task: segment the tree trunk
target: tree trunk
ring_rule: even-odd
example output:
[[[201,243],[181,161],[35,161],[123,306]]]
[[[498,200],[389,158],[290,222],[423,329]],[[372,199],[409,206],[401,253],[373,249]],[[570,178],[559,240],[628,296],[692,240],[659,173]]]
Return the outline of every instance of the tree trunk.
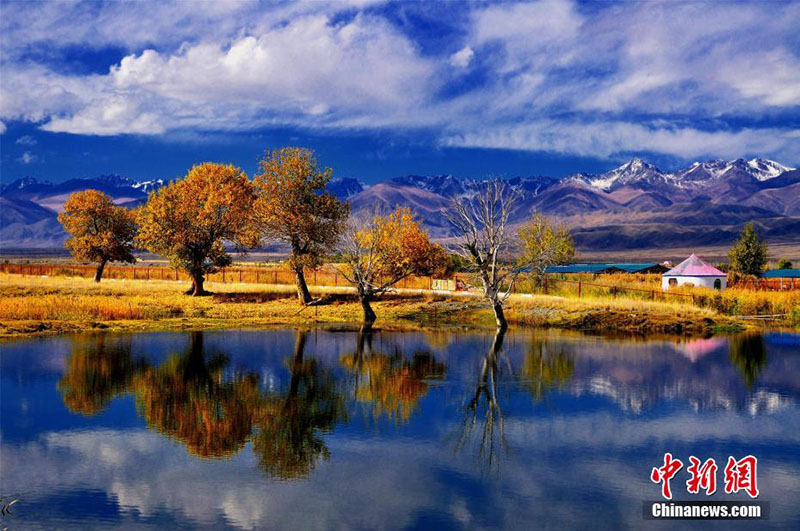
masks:
[[[313,300],[308,289],[304,274],[303,268],[298,266],[295,270],[296,283],[297,291],[298,298],[302,304],[307,305]]]
[[[362,306],[363,314],[363,320],[361,330],[363,332],[367,332],[371,330],[373,325],[376,320],[376,315],[371,306],[368,296],[360,296],[360,301]]]
[[[505,317],[502,305],[498,302],[495,302],[493,305],[496,321],[498,331],[503,331],[507,329],[508,325]]]
[[[192,286],[190,290],[185,293],[194,296],[202,296],[206,295],[204,288],[204,276],[202,272],[191,272],[192,282]]]
[[[100,282],[103,274],[104,268],[107,262],[106,260],[102,260],[98,265],[94,279],[94,282]]]

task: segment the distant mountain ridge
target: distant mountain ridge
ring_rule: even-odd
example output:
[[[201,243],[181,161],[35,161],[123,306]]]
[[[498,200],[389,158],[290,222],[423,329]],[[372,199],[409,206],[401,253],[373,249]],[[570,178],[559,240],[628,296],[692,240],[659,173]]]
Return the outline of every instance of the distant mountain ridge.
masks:
[[[700,161],[668,173],[639,158],[635,158],[618,167],[601,174],[578,173],[559,179],[546,176],[521,176],[508,179],[509,184],[519,191],[520,199],[511,217],[512,224],[521,224],[537,211],[569,223],[579,247],[587,249],[606,250],[727,243],[733,239],[743,223],[754,219],[769,240],[800,242],[800,171],[771,160],[762,158]],[[0,247],[37,248],[60,246],[66,236],[55,218],[71,192],[92,188],[108,193],[117,204],[133,207],[145,201],[149,193],[166,184],[162,179],[139,182],[124,176],[110,174],[91,179],[74,179],[55,184],[25,177],[0,188]],[[353,212],[406,206],[415,211],[434,238],[448,238],[453,234],[443,214],[453,200],[470,201],[486,180],[458,178],[450,174],[398,176],[370,186],[352,177],[332,179],[327,189],[341,199],[350,202]]]

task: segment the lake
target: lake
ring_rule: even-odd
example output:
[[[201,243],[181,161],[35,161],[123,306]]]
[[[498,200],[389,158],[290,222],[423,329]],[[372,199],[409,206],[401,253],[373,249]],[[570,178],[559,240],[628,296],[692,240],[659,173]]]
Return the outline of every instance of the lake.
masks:
[[[232,330],[220,331],[62,336],[0,343],[0,495],[21,498],[0,521],[10,529],[161,528],[324,529],[643,528],[800,528],[800,335],[784,333],[688,340],[614,339],[551,331],[511,331],[502,337],[484,333],[378,331],[366,336],[350,331]],[[661,487],[650,480],[651,469],[662,465],[666,451],[688,463],[688,457],[715,458],[720,469],[715,500],[751,500],[747,493],[724,494],[721,475],[728,456],[757,456],[759,501],[770,502],[770,519],[755,521],[644,521],[643,501],[660,499]],[[675,500],[707,499],[687,493],[685,468],[671,481]]]

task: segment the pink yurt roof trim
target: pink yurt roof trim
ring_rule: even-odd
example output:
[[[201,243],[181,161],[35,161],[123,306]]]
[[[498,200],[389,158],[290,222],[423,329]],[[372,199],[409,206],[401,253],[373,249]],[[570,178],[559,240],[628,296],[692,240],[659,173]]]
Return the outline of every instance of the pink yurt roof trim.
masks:
[[[679,276],[700,277],[704,276],[721,277],[725,277],[726,274],[703,260],[694,253],[691,256],[670,270],[663,274],[663,276]]]

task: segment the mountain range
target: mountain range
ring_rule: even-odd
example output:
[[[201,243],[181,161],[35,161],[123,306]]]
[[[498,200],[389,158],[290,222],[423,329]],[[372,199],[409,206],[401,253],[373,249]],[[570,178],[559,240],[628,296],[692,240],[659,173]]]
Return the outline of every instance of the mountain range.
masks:
[[[520,198],[511,216],[512,225],[521,224],[536,212],[557,218],[570,226],[580,250],[617,250],[717,245],[732,242],[744,223],[754,220],[769,242],[800,243],[800,171],[762,158],[701,161],[672,172],[665,172],[637,157],[603,174],[580,173],[559,179],[547,176],[515,177],[507,181],[520,192]],[[60,248],[66,236],[55,217],[71,192],[91,188],[110,194],[117,204],[132,207],[146,201],[148,193],[164,184],[163,179],[141,182],[117,175],[105,175],[92,179],[75,179],[56,184],[24,178],[0,188],[0,248]],[[407,205],[418,215],[434,238],[445,239],[453,235],[443,213],[453,201],[469,201],[485,181],[459,178],[450,175],[406,175],[369,185],[353,178],[333,179],[328,186],[330,192],[351,203],[353,212]]]

